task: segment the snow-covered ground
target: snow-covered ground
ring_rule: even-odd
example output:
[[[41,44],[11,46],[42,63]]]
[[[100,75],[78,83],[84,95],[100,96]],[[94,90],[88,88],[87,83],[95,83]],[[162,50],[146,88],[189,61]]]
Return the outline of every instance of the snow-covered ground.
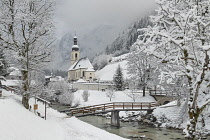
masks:
[[[110,101],[109,97],[106,96],[106,92],[91,90],[88,91],[90,95],[87,102],[84,102],[83,97],[82,99],[83,90],[78,90],[78,91],[74,93],[74,97],[75,97],[74,101],[78,101],[80,102],[80,106],[96,105],[97,104],[109,103]],[[115,97],[113,98],[112,98],[111,102],[133,102],[132,98],[128,97],[125,93],[130,91],[117,91],[114,93]],[[146,95],[144,98],[143,95],[144,94],[138,93],[139,97],[136,100],[136,102],[156,102],[156,100],[152,97],[147,94]]]
[[[187,113],[186,103],[188,102],[184,101],[183,100],[180,106],[177,106],[177,100],[176,100],[164,105],[163,105],[157,108],[153,111],[153,115],[162,123],[161,127],[172,126],[170,127],[181,128],[185,128],[186,126],[186,124],[189,118],[188,119],[188,114],[184,113],[186,111]],[[210,133],[210,121],[209,116],[210,108],[206,108],[205,112],[204,113],[204,117],[203,119],[205,123],[205,126],[198,126],[200,127],[204,130],[205,130],[204,132]],[[199,119],[198,119],[200,123],[202,121],[200,117]]]
[[[122,69],[123,74],[124,78],[124,79],[129,78],[128,72],[127,69],[127,63],[128,61],[126,59],[128,54],[126,54],[118,57],[113,57],[113,59],[112,57],[113,61],[107,65],[102,69],[98,71],[96,71],[96,78],[98,78],[103,81],[103,80],[108,81],[106,80],[110,81],[113,80],[113,77],[115,73],[118,66],[119,64]]]
[[[78,90],[78,91],[74,93],[74,101],[75,103],[79,101],[80,105],[80,107],[94,105],[107,103],[114,102],[133,102],[132,98],[128,97],[125,93],[130,91],[117,91],[113,94],[115,95],[114,98],[112,98],[110,102],[110,98],[106,97],[106,92],[91,90],[88,91],[90,96],[89,97],[87,102],[84,102],[83,97],[82,99],[83,90]],[[137,99],[136,97],[136,102],[156,102],[156,100],[152,97],[147,94],[146,95],[144,98],[143,95],[144,94],[138,93],[139,95]],[[120,111],[120,114],[118,115],[125,117],[129,115],[129,114],[134,112],[130,111]],[[137,114],[138,114],[138,111],[134,113]]]
[[[74,117],[70,118],[66,118],[67,116],[54,110],[50,108],[47,108],[47,121],[37,116],[33,111],[29,111],[24,108],[21,103],[21,97],[13,94],[4,90],[3,91],[3,96],[0,100],[0,136],[0,140],[123,140],[125,139],[113,134],[112,134],[100,129],[81,121]],[[42,103],[39,103],[38,107],[38,111],[42,116],[44,113],[44,107]],[[31,99],[29,104],[34,105],[34,99]]]

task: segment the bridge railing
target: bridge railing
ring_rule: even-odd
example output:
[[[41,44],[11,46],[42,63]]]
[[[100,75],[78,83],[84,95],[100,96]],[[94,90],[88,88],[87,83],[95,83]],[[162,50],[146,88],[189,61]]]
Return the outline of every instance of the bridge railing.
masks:
[[[73,116],[75,114],[80,114],[80,113],[84,114],[100,112],[104,112],[114,110],[129,110],[127,109],[132,110],[148,110],[152,109],[157,106],[156,102],[114,102],[110,103],[96,105],[83,107],[79,108],[71,109],[71,115]]]
[[[179,94],[174,92],[171,90],[149,90],[150,95],[157,95],[170,96],[179,96]]]

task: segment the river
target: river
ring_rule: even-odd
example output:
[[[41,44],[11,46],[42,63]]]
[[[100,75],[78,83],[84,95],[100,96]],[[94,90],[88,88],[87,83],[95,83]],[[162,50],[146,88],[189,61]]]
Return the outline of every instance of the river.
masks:
[[[106,117],[96,116],[88,116],[84,117],[80,117],[79,119],[92,125],[101,129],[105,130],[109,132],[120,136],[126,138],[134,140],[138,140],[142,139],[139,137],[146,137],[142,140],[184,140],[184,136],[182,135],[182,131],[178,130],[162,128],[158,128],[152,127],[148,125],[143,124],[145,125],[140,124],[137,122],[121,122],[120,125],[121,125],[120,128],[112,127],[110,124],[110,119],[104,118]],[[57,105],[52,105],[52,109],[53,108],[59,111],[60,110],[62,110],[68,108],[68,106],[64,106],[60,104],[55,104]]]
[[[118,135],[122,137],[134,140],[139,140],[140,138],[145,136],[144,140],[184,140],[184,136],[182,135],[182,131],[178,130],[162,128],[158,128],[152,127],[148,125],[143,124],[145,125],[140,124],[137,122],[122,122],[120,123],[121,127],[120,128],[112,127],[110,124],[110,119],[106,119],[105,117],[97,116],[88,116],[84,117],[80,117],[79,119],[92,125],[107,131],[114,134]]]

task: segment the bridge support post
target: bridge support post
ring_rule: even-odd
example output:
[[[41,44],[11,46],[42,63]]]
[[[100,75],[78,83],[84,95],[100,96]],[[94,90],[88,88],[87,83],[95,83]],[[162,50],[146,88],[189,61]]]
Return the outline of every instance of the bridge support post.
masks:
[[[147,114],[152,114],[153,110],[147,110]]]
[[[120,127],[119,115],[119,111],[115,110],[116,111],[111,112],[111,125],[113,126]]]

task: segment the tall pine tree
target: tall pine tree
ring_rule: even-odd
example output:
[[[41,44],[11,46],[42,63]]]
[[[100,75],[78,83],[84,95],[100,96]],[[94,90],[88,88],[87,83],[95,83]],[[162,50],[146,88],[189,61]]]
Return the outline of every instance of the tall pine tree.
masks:
[[[4,49],[0,48],[0,89],[2,85],[1,82],[1,80],[5,80],[5,76],[7,72],[7,67],[6,62],[4,56],[3,50]]]
[[[117,69],[113,78],[114,85],[116,89],[117,90],[118,90],[122,91],[124,88],[124,82],[122,70],[119,64],[117,68]]]
[[[6,62],[4,57],[4,53],[2,48],[0,48],[0,75],[1,77],[6,75],[7,71],[7,67]]]

